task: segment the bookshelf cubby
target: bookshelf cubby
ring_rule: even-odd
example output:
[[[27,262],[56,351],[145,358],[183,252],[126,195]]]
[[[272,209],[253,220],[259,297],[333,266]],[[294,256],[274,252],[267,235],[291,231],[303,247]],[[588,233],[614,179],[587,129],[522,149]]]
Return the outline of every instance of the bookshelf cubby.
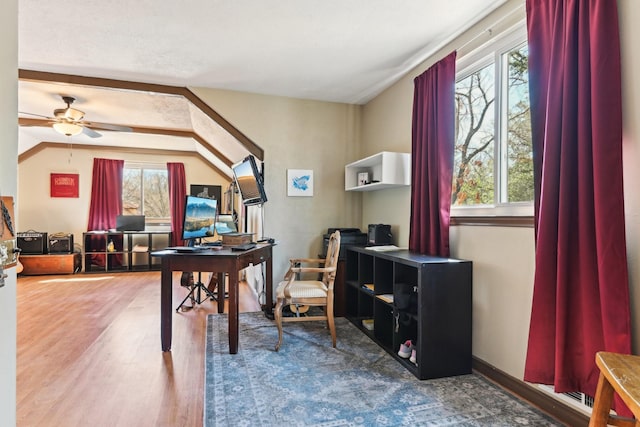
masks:
[[[99,271],[103,272],[122,271],[140,271],[159,270],[161,266],[158,260],[154,260],[149,254],[153,251],[169,246],[171,241],[171,231],[138,231],[134,232],[112,231],[107,232],[97,231],[83,232],[83,247],[85,272]],[[93,254],[102,257],[101,265],[94,265]],[[109,247],[110,242],[114,243],[113,248]]]

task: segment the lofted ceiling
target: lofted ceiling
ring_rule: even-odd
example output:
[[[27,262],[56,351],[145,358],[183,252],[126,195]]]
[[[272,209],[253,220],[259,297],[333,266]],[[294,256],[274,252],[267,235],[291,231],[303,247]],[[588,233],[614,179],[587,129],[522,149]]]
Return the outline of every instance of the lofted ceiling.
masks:
[[[193,0],[189,2],[102,0],[40,2],[35,0],[19,0],[19,69],[25,70],[183,88],[204,87],[325,101],[358,104],[366,103],[448,42],[502,4],[507,0],[407,0],[402,2],[375,0]],[[60,95],[70,95],[77,99],[73,106],[85,112],[85,120],[131,126],[136,132],[99,131],[103,137],[91,138],[83,134],[71,137],[75,143],[140,148],[161,148],[198,152],[222,172],[230,175],[229,164],[252,152],[252,147],[210,118],[198,105],[184,96],[159,91],[95,86],[69,82],[21,78],[19,85],[19,117],[51,116],[54,109],[65,107]],[[18,152],[23,153],[43,141],[68,143],[68,138],[46,126],[20,126]]]

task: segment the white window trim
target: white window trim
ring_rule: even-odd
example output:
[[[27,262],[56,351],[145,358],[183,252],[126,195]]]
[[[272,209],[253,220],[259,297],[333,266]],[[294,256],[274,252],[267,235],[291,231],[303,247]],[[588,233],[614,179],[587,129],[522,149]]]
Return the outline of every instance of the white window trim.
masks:
[[[456,82],[466,77],[481,68],[497,61],[500,56],[527,40],[526,24],[523,19],[505,31],[473,50],[457,59],[456,68]],[[520,202],[518,203],[511,203],[488,205],[464,206],[451,206],[450,216],[454,217],[481,216],[533,216],[534,212],[533,202]],[[504,96],[502,86],[497,82],[504,70],[500,70],[496,66],[496,74],[495,95],[496,99],[500,99]],[[501,159],[496,168],[502,165],[501,141],[494,141],[495,158]],[[495,127],[501,126],[502,120],[495,120]],[[498,128],[495,134],[500,135]],[[496,115],[501,115],[501,112],[496,112]]]
[[[135,161],[131,161],[125,160],[124,164],[123,169],[139,169],[143,170],[147,169],[164,170],[168,171],[167,164],[163,162],[155,162]],[[154,218],[146,217],[145,219],[147,223],[147,228],[154,229],[153,226],[160,226],[160,229],[165,229],[168,225],[170,228],[170,217],[162,218]]]

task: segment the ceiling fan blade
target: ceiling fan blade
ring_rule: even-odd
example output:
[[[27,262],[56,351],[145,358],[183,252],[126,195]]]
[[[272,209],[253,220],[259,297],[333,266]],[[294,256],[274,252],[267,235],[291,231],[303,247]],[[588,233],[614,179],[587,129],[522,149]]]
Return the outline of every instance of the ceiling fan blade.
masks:
[[[83,130],[82,129],[82,133],[92,138],[97,138],[102,136],[101,134],[93,130],[86,126],[82,126]]]
[[[55,121],[41,119],[20,117],[19,116],[18,121],[19,126],[28,127],[48,127],[52,125]]]
[[[125,132],[131,132],[134,130],[130,127],[106,123],[92,122],[82,122],[81,125],[95,129],[102,130],[116,131]]]
[[[56,118],[43,115],[32,113],[19,111],[19,114],[27,115],[32,116],[44,118],[51,120],[56,120],[54,119]]]

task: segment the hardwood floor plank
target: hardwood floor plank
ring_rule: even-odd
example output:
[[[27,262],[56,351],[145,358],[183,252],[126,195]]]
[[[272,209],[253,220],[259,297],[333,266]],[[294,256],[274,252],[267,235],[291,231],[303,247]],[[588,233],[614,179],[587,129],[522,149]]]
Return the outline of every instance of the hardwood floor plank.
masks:
[[[204,351],[207,314],[217,312],[217,302],[207,301],[195,309],[174,314],[172,352],[160,351],[160,272],[137,272],[110,274],[80,274],[64,276],[26,276],[18,278],[17,304],[18,316],[17,381],[17,426],[198,426],[202,425],[204,374]],[[243,281],[240,288],[240,311],[260,311],[259,302]],[[179,285],[179,272],[174,277],[174,307],[180,303],[188,291]]]

